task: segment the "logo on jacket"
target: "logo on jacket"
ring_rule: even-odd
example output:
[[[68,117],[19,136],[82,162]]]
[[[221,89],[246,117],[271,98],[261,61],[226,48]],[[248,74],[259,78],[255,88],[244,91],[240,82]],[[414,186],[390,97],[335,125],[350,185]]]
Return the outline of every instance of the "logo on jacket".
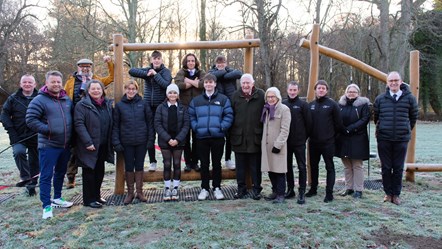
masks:
[[[321,108],[326,109],[330,108],[330,106],[326,105],[325,105]]]
[[[295,105],[291,108],[296,109],[300,109],[300,106],[297,106]]]
[[[219,105],[221,104],[220,101],[215,101],[214,104]]]

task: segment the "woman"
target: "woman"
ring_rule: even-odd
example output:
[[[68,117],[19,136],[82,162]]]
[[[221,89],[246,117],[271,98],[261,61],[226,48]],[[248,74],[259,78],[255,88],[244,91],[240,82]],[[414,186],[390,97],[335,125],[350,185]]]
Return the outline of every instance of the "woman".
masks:
[[[143,184],[144,164],[145,156],[148,148],[153,148],[155,135],[154,134],[152,115],[148,102],[144,101],[138,93],[139,85],[133,80],[131,80],[123,85],[125,93],[120,101],[115,106],[114,114],[113,140],[113,145],[116,152],[123,152],[125,164],[125,175],[128,193],[124,201],[125,206],[133,202],[134,197],[134,181],[136,184],[136,198],[143,202],[147,201],[142,189]]]
[[[74,123],[77,136],[76,143],[76,148],[77,161],[82,168],[83,186],[83,204],[92,208],[101,208],[107,201],[100,196],[100,191],[104,176],[105,170],[105,161],[112,163],[114,162],[114,155],[111,146],[112,118],[112,102],[105,97],[104,87],[103,83],[97,80],[93,80],[88,83],[85,97],[75,106]]]
[[[163,158],[164,169],[163,174],[165,187],[163,199],[164,201],[175,200],[179,200],[179,195],[178,190],[180,182],[181,170],[181,156],[186,140],[187,133],[189,132],[190,122],[189,115],[186,107],[179,103],[179,90],[176,84],[170,84],[166,90],[166,95],[167,99],[160,105],[158,106],[154,120],[154,126],[158,136],[158,142]],[[173,163],[173,188],[171,191],[171,167]]]
[[[284,203],[285,190],[286,186],[285,181],[285,175],[287,171],[287,141],[289,133],[291,118],[290,109],[285,105],[281,103],[282,100],[280,92],[276,87],[270,87],[265,94],[265,100],[266,102],[262,111],[261,122],[263,122],[263,134],[261,143],[262,157],[262,172],[268,172],[272,187],[272,194],[265,199],[268,200],[273,200],[273,203]]]
[[[340,157],[345,167],[344,171],[345,175],[345,183],[346,187],[345,191],[341,193],[341,196],[345,196],[353,194],[353,198],[361,198],[363,189],[364,179],[363,160],[369,160],[369,143],[367,129],[367,125],[370,119],[369,103],[370,103],[368,98],[359,96],[360,90],[356,84],[351,84],[346,87],[345,95],[340,98],[339,103],[341,112],[340,113],[345,129],[337,139],[336,148],[336,156]]]
[[[182,67],[177,73],[175,77],[175,82],[180,90],[180,99],[183,105],[188,107],[190,103],[193,98],[200,95],[203,91],[203,78],[207,72],[199,68],[200,64],[195,54],[190,53],[185,55],[182,61]],[[186,165],[184,170],[187,172],[191,171],[193,169],[198,172],[200,171],[200,167],[198,165],[198,158],[196,150],[196,137],[194,132],[191,129],[186,138],[186,142],[184,150],[184,157]],[[192,145],[190,142],[190,138],[192,135]]]

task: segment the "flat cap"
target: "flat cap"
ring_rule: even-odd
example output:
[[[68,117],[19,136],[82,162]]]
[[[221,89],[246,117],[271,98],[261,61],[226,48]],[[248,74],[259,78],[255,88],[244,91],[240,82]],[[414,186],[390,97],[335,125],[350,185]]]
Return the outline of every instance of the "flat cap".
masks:
[[[77,65],[84,64],[88,64],[93,65],[93,63],[90,59],[82,58],[84,59],[80,59],[77,63]]]

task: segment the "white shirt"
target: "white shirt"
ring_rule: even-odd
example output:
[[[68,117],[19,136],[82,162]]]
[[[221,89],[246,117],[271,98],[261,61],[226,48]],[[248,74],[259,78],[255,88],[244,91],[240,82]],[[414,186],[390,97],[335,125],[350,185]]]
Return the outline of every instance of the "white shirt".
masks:
[[[396,99],[395,100],[397,101],[399,99],[403,92],[400,90],[398,92],[394,93],[391,91],[390,90],[390,95],[393,97],[394,94],[396,94]]]

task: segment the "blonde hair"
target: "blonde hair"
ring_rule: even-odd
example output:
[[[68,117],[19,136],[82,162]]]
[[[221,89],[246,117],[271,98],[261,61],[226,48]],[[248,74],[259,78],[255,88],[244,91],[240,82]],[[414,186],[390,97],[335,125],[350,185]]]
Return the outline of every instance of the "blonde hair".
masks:
[[[130,85],[134,85],[136,88],[136,90],[139,90],[139,87],[138,83],[134,80],[130,80],[124,84],[124,89],[127,89]]]

